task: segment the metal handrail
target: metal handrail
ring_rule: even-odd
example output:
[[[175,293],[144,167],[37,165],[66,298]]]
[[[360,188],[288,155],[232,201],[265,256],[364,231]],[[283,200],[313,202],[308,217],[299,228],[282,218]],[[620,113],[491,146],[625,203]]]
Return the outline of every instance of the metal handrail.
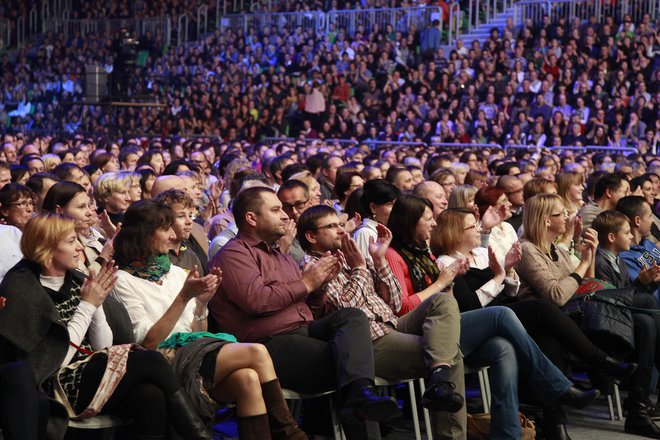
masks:
[[[200,37],[208,32],[208,5],[203,5],[198,8],[197,13],[197,35],[199,39]]]
[[[252,29],[262,29],[266,26],[280,30],[285,29],[291,29],[300,26],[304,29],[318,33],[328,33],[334,28],[344,28],[348,34],[354,34],[360,26],[367,30],[372,29],[376,26],[384,27],[390,25],[396,30],[407,31],[413,25],[420,29],[422,29],[435,18],[442,19],[442,9],[435,6],[414,6],[416,7],[384,8],[320,11],[305,11],[270,13],[226,14],[220,17],[217,26],[223,29],[229,28],[237,32],[240,31],[246,34]]]
[[[188,39],[188,26],[189,22],[187,14],[183,14],[178,17],[177,24],[177,46],[179,46],[186,43]],[[183,31],[183,37],[181,36]]]
[[[616,21],[621,21],[625,15],[629,15],[633,22],[640,22],[645,14],[650,14],[652,19],[660,14],[660,0],[618,0],[614,2],[593,0],[519,0],[514,5],[514,24],[519,26],[530,20],[534,23],[539,23],[547,14],[553,22],[560,17],[568,17],[572,20],[584,21],[595,15],[597,22],[603,22],[606,17],[614,17]]]

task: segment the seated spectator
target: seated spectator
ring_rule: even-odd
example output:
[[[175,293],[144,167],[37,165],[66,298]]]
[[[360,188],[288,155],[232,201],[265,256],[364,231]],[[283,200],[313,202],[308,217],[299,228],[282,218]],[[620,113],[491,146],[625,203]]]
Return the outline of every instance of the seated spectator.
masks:
[[[365,258],[370,259],[370,255],[368,250],[370,241],[376,239],[378,235],[377,228],[378,224],[386,225],[393,205],[401,193],[397,187],[388,181],[380,179],[367,181],[364,186],[361,201],[363,211],[368,214],[362,219],[362,223],[353,233],[353,237],[358,247]]]
[[[613,210],[620,199],[630,194],[630,185],[626,179],[618,174],[612,174],[604,176],[597,181],[594,188],[594,201],[586,203],[579,211],[582,221],[583,230],[590,228],[593,220],[599,213],[605,210]]]
[[[461,314],[460,348],[466,358],[467,365],[478,367],[488,366],[495,371],[496,380],[491,381],[491,389],[497,398],[493,400],[490,438],[510,438],[518,436],[520,427],[517,418],[506,414],[509,408],[517,408],[518,404],[516,385],[518,381],[518,368],[515,353],[526,353],[518,357],[521,363],[520,373],[535,385],[537,391],[540,384],[534,382],[532,372],[538,371],[551,381],[544,383],[545,393],[534,394],[547,403],[556,402],[577,404],[577,400],[585,399],[583,403],[597,396],[598,392],[590,391],[575,401],[568,396],[578,396],[572,390],[571,383],[563,375],[538,349],[513,313],[505,308],[493,307],[488,309],[473,311]],[[385,255],[393,273],[401,286],[402,306],[397,315],[405,321],[408,313],[417,316],[419,307],[425,307],[429,298],[447,291],[456,276],[466,273],[466,260],[460,260],[440,271],[426,244],[431,237],[431,233],[436,224],[432,215],[432,205],[427,200],[411,195],[403,195],[396,202],[389,219],[388,226],[394,238]],[[450,422],[449,432],[459,436],[464,428],[463,413],[459,412]],[[511,350],[509,356],[492,355],[502,343]],[[451,375],[451,380],[460,383],[459,389],[464,390],[463,378]],[[448,432],[446,428],[437,432]]]
[[[48,390],[52,417],[60,422],[52,425],[63,437],[66,426],[66,412],[87,418],[95,414],[99,407],[92,403],[94,398],[103,398],[101,413],[118,415],[133,420],[130,430],[138,436],[165,437],[170,423],[184,439],[213,439],[212,435],[200,418],[163,357],[158,353],[146,350],[133,350],[129,344],[112,347],[114,334],[106,319],[106,297],[115,284],[117,269],[108,261],[97,274],[84,279],[76,270],[78,254],[82,249],[76,238],[74,221],[55,214],[36,216],[25,227],[20,246],[26,258],[7,273],[0,287],[0,295],[7,298],[7,305],[0,313],[0,341],[4,361],[24,361],[32,367],[38,385]],[[103,379],[106,368],[111,361],[124,367],[116,388]],[[56,387],[63,391],[55,394]]]
[[[206,332],[208,325],[208,302],[214,294],[222,278],[221,270],[215,269],[202,278],[195,266],[188,272],[171,264],[168,254],[172,242],[176,240],[172,227],[175,220],[172,208],[156,201],[139,201],[128,209],[121,229],[114,240],[115,256],[119,269],[116,282],[110,294],[125,305],[130,317],[136,342],[148,348],[168,348],[166,354],[173,363],[179,365],[179,378],[187,389],[195,393],[197,410],[210,417],[214,414],[214,408],[202,392],[202,388],[217,402],[237,402],[239,437],[250,439],[270,438],[271,433],[278,438],[302,439],[306,438],[290,415],[268,354],[262,345],[231,343],[232,338],[218,336],[197,338],[190,332]],[[194,374],[188,375],[191,368]]]
[[[42,173],[37,173],[31,176],[26,183],[26,186],[32,190],[33,194],[35,194],[35,199],[37,207],[37,212],[41,212],[44,199],[48,191],[53,185],[59,181],[59,179],[55,174],[44,172]]]
[[[167,254],[172,264],[177,266],[189,272],[197,268],[202,275],[206,274],[206,269],[201,263],[195,253],[184,245],[184,241],[189,239],[192,231],[194,204],[192,197],[185,191],[177,189],[170,189],[158,195],[154,200],[171,208],[174,214],[174,221],[171,226],[176,238],[172,240],[170,251]]]
[[[10,183],[0,189],[0,217],[6,225],[14,226],[20,230],[24,228],[26,224],[32,217],[34,213],[34,195],[28,187],[15,183]]]
[[[361,422],[355,423],[355,416],[362,413],[362,420],[375,421],[387,419],[396,409],[396,402],[386,397],[377,397],[373,392],[374,368],[373,352],[367,317],[357,309],[341,309],[319,320],[314,320],[306,301],[307,296],[321,286],[337,270],[338,260],[335,256],[325,256],[301,274],[293,260],[272,246],[285,234],[285,222],[287,218],[275,193],[270,188],[249,188],[240,193],[234,202],[233,209],[239,232],[237,237],[224,246],[212,260],[209,267],[222,269],[223,281],[209,308],[221,330],[232,332],[241,340],[255,342],[262,341],[271,355],[277,373],[285,387],[304,392],[316,392],[329,389],[339,389],[341,413],[347,438],[373,438],[364,434],[365,425]]]
[[[131,204],[131,199],[129,191],[129,183],[117,173],[106,173],[99,177],[94,186],[94,197],[98,205],[98,209],[99,213],[106,212],[112,223],[116,226],[122,221],[125,212]]]
[[[631,379],[631,386],[629,390],[629,410],[625,423],[625,432],[652,438],[660,438],[660,429],[650,417],[649,412],[653,407],[648,395],[652,385],[652,370],[660,363],[658,334],[660,330],[660,318],[641,313],[633,313],[635,350],[633,356],[638,365],[638,369]],[[596,255],[596,278],[611,283],[618,288],[626,288],[634,285],[629,277],[626,263],[620,257],[622,252],[630,251],[632,234],[629,219],[624,213],[613,211],[604,211],[597,216],[592,224],[593,228],[598,233],[599,245]],[[633,306],[642,309],[658,309],[658,304],[651,294],[636,291],[633,297]],[[641,277],[646,278],[647,271]]]
[[[78,262],[78,270],[83,273],[98,272],[103,264],[113,260],[113,252],[112,235],[106,241],[102,234],[94,228],[96,214],[91,207],[90,199],[83,187],[72,182],[64,181],[53,185],[46,196],[43,208],[44,212],[56,213],[67,216],[75,220],[75,230],[79,241],[83,246],[82,258]]]

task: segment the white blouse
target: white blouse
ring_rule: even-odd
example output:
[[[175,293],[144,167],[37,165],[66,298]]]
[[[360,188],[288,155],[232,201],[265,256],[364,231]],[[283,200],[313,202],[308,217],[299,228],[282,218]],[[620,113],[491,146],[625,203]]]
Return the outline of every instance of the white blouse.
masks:
[[[186,271],[178,266],[172,265],[169,272],[161,278],[162,284],[157,283],[134,276],[123,270],[118,271],[116,284],[110,294],[124,305],[130,317],[136,342],[141,343],[154,324],[162,317],[172,304],[184,285],[187,275]],[[195,301],[190,301],[169,335],[178,332],[191,332],[194,317]]]
[[[502,292],[509,296],[517,296],[520,285],[518,276],[513,270],[510,276],[505,276],[504,283],[498,284],[493,278],[480,287],[476,293],[483,308]],[[488,249],[481,247],[472,249],[471,253],[475,263],[470,262],[470,267],[477,269],[485,269],[489,267]],[[451,264],[459,258],[465,258],[465,256],[458,252],[452,255],[443,255],[437,261],[441,269]]]

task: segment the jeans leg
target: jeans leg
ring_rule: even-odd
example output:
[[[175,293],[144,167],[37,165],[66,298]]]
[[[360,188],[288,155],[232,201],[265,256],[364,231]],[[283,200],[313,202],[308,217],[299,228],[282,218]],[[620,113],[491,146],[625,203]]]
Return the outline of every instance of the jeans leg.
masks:
[[[493,336],[501,336],[508,340],[515,348],[518,364],[523,377],[532,384],[535,391],[540,399],[546,402],[553,402],[573,385],[562,373],[558,368],[549,361],[529,336],[513,311],[505,307],[494,306],[482,309],[461,313],[461,348],[466,357],[487,339]]]
[[[518,367],[515,350],[511,343],[501,337],[492,337],[473,351],[465,360],[466,364],[471,367],[482,367],[489,366],[488,372],[491,388],[491,415],[490,440],[509,439],[515,439],[520,438],[521,432],[518,414],[519,405],[518,398]]]

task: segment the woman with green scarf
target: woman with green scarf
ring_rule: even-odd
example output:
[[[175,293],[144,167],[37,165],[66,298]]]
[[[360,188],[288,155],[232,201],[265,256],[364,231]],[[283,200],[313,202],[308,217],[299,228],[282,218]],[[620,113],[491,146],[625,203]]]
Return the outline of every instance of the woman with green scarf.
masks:
[[[114,239],[115,258],[119,267],[117,282],[111,294],[123,303],[130,316],[136,341],[148,348],[158,348],[171,362],[176,373],[202,415],[210,418],[213,414],[213,402],[236,402],[240,439],[307,439],[289,413],[271,360],[265,347],[259,344],[240,344],[230,335],[208,333],[208,303],[215,293],[222,278],[221,272],[216,268],[203,278],[196,267],[189,272],[171,263],[167,253],[176,239],[172,226],[174,222],[174,212],[165,204],[150,200],[141,200],[130,206],[125,215],[121,230]]]

